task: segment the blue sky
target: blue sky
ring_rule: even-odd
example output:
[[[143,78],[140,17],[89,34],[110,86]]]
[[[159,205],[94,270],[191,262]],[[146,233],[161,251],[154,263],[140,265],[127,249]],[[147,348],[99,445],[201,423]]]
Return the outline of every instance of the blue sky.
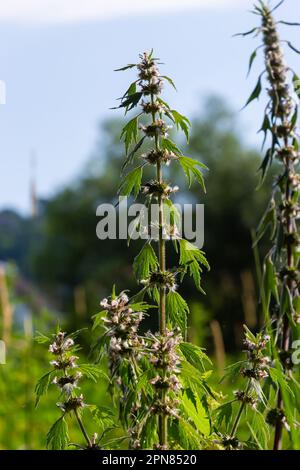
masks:
[[[257,62],[251,77],[246,82],[245,78],[249,55],[257,44],[253,40],[232,38],[233,33],[250,29],[258,18],[248,12],[252,4],[251,0],[153,0],[149,3],[135,0],[113,0],[107,1],[85,0],[2,0],[0,8],[0,79],[7,83],[7,103],[0,106],[0,134],[1,174],[0,207],[16,208],[26,212],[29,208],[30,155],[33,148],[37,155],[37,181],[39,194],[45,198],[79,174],[81,167],[92,152],[98,131],[98,121],[118,114],[109,110],[132,77],[131,73],[113,73],[114,68],[136,60],[139,53],[153,48],[165,63],[163,71],[172,76],[177,85],[178,93],[168,90],[167,97],[177,108],[190,116],[199,112],[202,97],[213,92],[224,96],[237,113],[255,84],[255,78],[261,67],[261,61]],[[260,137],[255,135],[262,104],[253,104],[249,110],[240,114],[239,119],[243,124],[245,140],[253,145],[259,145]],[[287,0],[279,12],[284,19],[300,21],[299,1]],[[284,33],[300,48],[299,30],[284,27]],[[300,72],[299,56],[288,52],[289,64]]]

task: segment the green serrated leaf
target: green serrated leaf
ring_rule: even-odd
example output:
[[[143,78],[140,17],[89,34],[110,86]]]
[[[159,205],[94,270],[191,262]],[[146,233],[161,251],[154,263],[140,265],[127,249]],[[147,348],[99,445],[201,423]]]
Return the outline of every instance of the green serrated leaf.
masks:
[[[177,111],[175,110],[171,110],[170,112],[172,115],[177,128],[177,129],[181,128],[185,135],[187,142],[189,139],[189,128],[191,124],[187,117],[186,117],[182,115]]]
[[[118,194],[122,196],[130,196],[133,191],[134,198],[136,199],[140,190],[142,178],[143,170],[143,166],[141,166],[136,168],[126,175],[122,181],[120,185],[118,190]]]
[[[201,264],[208,269],[210,269],[209,264],[205,256],[204,252],[199,249],[194,245],[186,240],[182,239],[179,241],[180,251],[180,257],[179,262],[180,266],[185,267],[182,278],[187,271],[193,279],[197,288],[204,293],[204,292],[201,286],[201,275],[202,271]]]
[[[41,377],[38,381],[35,387],[35,391],[36,397],[35,406],[37,406],[40,400],[41,396],[45,395],[47,393],[50,383],[51,376],[54,371],[50,371]]]
[[[192,421],[195,425],[198,431],[205,436],[209,436],[210,432],[210,422],[206,412],[198,396],[196,396],[196,407],[191,400],[189,400],[188,396],[184,393],[182,397],[182,404],[185,411],[187,415]]]
[[[133,268],[135,276],[138,280],[145,279],[149,277],[150,273],[157,269],[159,265],[158,260],[156,254],[154,250],[148,241],[143,247],[140,252],[135,258],[133,264]]]
[[[207,191],[206,190],[203,176],[201,172],[197,167],[204,168],[202,169],[207,169],[207,167],[202,163],[192,158],[184,156],[180,156],[178,160],[186,176],[188,181],[189,187],[191,186],[193,177],[195,178],[202,188],[205,193]]]
[[[139,116],[136,116],[128,122],[123,129],[120,138],[121,139],[123,138],[125,143],[126,155],[128,154],[128,150],[132,142],[137,142],[138,134],[138,120]]]
[[[168,321],[170,321],[173,326],[178,326],[182,331],[185,335],[187,324],[187,317],[189,313],[189,308],[186,302],[183,298],[178,292],[174,291],[170,291],[167,295],[166,300],[166,308]]]
[[[53,450],[63,450],[67,447],[69,443],[69,439],[68,426],[64,416],[63,416],[57,420],[50,429],[47,434],[46,443],[48,449]]]
[[[161,142],[161,146],[163,150],[164,149],[174,153],[175,155],[180,156],[182,155],[182,153],[180,149],[176,146],[176,144],[169,139],[165,138],[162,138]]]
[[[107,375],[97,366],[92,364],[81,364],[78,366],[78,370],[84,375],[88,378],[92,380],[96,383],[98,380],[100,376],[104,378],[108,381],[109,381],[109,379]]]
[[[204,363],[206,360],[209,364],[213,364],[209,358],[204,352],[201,348],[191,343],[182,342],[181,344],[180,342],[180,349],[187,361],[197,369],[202,369],[204,373],[205,369]]]

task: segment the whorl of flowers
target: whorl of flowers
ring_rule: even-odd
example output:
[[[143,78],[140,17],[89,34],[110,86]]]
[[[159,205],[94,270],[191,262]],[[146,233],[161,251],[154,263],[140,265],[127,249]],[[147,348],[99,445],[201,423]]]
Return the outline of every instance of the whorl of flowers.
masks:
[[[112,374],[116,371],[122,361],[125,357],[129,358],[136,355],[138,350],[142,347],[141,339],[138,335],[138,329],[141,322],[144,317],[144,313],[140,311],[134,311],[129,304],[129,298],[125,293],[121,293],[118,297],[109,299],[103,299],[100,304],[105,309],[106,315],[103,319],[107,335],[110,339],[108,349],[110,366],[110,370]]]
[[[176,291],[177,286],[176,281],[176,273],[175,273],[171,271],[153,271],[148,279],[142,279],[140,282],[148,288],[159,288],[163,287],[169,291],[173,291],[172,292]]]
[[[73,338],[67,336],[65,332],[59,331],[54,337],[53,341],[49,346],[49,351],[55,358],[55,360],[50,361],[50,365],[57,371],[58,375],[55,375],[52,381],[60,390],[65,399],[65,401],[56,404],[65,413],[85,407],[83,395],[77,396],[73,394],[78,387],[78,383],[82,376],[82,373],[78,370],[76,371],[77,366],[76,361],[79,357],[72,354],[76,348]]]
[[[154,404],[152,406],[152,412],[156,414],[162,414],[170,416],[177,417],[179,412],[177,408],[178,403],[177,396],[182,387],[178,376],[180,373],[180,359],[177,350],[178,345],[182,342],[182,337],[179,330],[170,330],[166,329],[165,335],[148,333],[147,338],[150,344],[148,352],[150,361],[154,366],[158,374],[149,381],[154,388],[155,392]]]
[[[284,427],[287,431],[290,431],[290,427],[287,421],[285,414],[283,410],[278,408],[272,408],[268,413],[266,417],[266,422],[271,426],[275,427],[279,425],[279,424]]]
[[[255,338],[252,334],[250,338],[246,333],[246,338],[244,342],[245,351],[247,355],[247,366],[241,370],[242,376],[251,379],[258,380],[264,379],[268,377],[268,371],[270,364],[270,358],[265,355],[265,349],[267,345],[270,340],[270,336],[259,333]]]

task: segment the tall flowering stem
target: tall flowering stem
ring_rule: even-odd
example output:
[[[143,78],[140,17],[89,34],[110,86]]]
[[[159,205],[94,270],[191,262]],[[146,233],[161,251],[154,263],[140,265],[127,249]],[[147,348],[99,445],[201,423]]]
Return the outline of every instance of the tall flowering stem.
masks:
[[[300,321],[299,308],[299,284],[300,280],[299,267],[300,238],[297,224],[300,216],[299,196],[300,188],[300,176],[297,171],[300,157],[297,130],[299,78],[285,63],[282,47],[283,42],[287,43],[294,51],[299,52],[287,41],[281,41],[277,29],[279,23],[286,24],[296,24],[283,21],[275,21],[273,13],[279,5],[272,9],[269,4],[259,0],[259,4],[254,7],[254,13],[261,17],[261,25],[244,35],[252,33],[262,36],[262,45],[254,51],[250,60],[250,69],[259,49],[263,47],[265,62],[265,69],[260,76],[254,91],[248,100],[247,104],[259,97],[262,90],[262,79],[265,75],[268,85],[267,91],[269,97],[261,130],[265,133],[265,142],[270,136],[270,145],[261,166],[263,178],[275,158],[281,165],[281,172],[275,179],[270,203],[258,229],[257,240],[261,239],[268,227],[272,225],[272,237],[273,244],[266,257],[264,265],[264,306],[266,314],[271,313],[271,320],[270,325],[275,322],[276,328],[274,339],[274,359],[280,361],[280,367],[287,379],[292,370],[291,357],[291,344],[292,332],[296,333]],[[275,427],[274,449],[280,449],[282,445],[282,432],[284,424],[284,407],[282,387],[279,382],[276,410],[277,414],[280,418],[274,423]],[[277,359],[276,347],[280,349]]]
[[[219,432],[220,440],[217,441],[225,450],[238,450],[249,446],[249,442],[242,443],[238,436],[240,423],[243,413],[251,411],[253,415],[252,420],[254,424],[260,415],[259,408],[264,407],[263,382],[269,377],[271,360],[267,355],[267,347],[270,340],[270,336],[262,332],[255,335],[245,326],[244,352],[246,356],[244,360],[239,362],[235,371],[245,379],[245,387],[241,390],[234,391],[234,399],[218,408],[217,413],[221,421],[224,417],[224,411],[227,408],[231,410],[234,403],[237,407],[237,411],[230,421],[227,432],[222,434]],[[251,432],[255,435],[253,428]],[[248,415],[247,419],[250,421]]]
[[[178,187],[169,185],[165,178],[164,168],[175,162],[180,165],[190,184],[194,177],[205,190],[201,169],[206,167],[197,160],[184,156],[178,147],[168,136],[169,128],[173,126],[182,130],[188,139],[190,122],[186,118],[160,98],[165,81],[175,87],[173,82],[169,77],[161,75],[158,66],[158,61],[151,52],[140,55],[140,63],[130,65],[118,70],[136,69],[138,77],[130,86],[122,98],[119,108],[124,108],[125,114],[139,106],[139,113],[124,126],[121,137],[125,141],[126,157],[123,167],[124,172],[131,164],[136,166],[124,176],[119,187],[119,195],[129,197],[133,194],[135,198],[141,193],[145,198],[145,207],[151,212],[151,220],[140,213],[135,222],[135,229],[146,241],[142,249],[135,259],[133,266],[136,279],[142,286],[141,291],[129,302],[129,308],[142,300],[141,308],[150,308],[143,300],[146,293],[157,305],[159,316],[159,331],[155,336],[150,333],[140,340],[139,345],[130,345],[134,350],[135,360],[130,359],[131,367],[135,368],[138,376],[141,362],[137,358],[144,348],[143,358],[150,361],[156,373],[150,377],[151,390],[139,396],[143,401],[148,392],[149,409],[153,415],[158,417],[158,443],[154,445],[159,449],[169,448],[168,435],[168,425],[170,417],[179,419],[176,410],[176,397],[181,389],[178,377],[180,360],[180,355],[177,351],[186,332],[188,305],[177,291],[178,278],[182,279],[187,272],[192,276],[198,289],[201,290],[201,278],[202,266],[209,267],[203,252],[191,243],[183,239],[180,232],[178,220],[180,216],[172,200],[172,196],[178,191]],[[168,268],[166,256],[166,243],[171,240],[180,258],[178,267]],[[154,168],[155,172],[152,180],[142,183],[143,170],[147,166]],[[140,436],[142,427],[135,427],[133,434],[135,439],[135,448],[143,444]],[[139,153],[142,146],[146,147],[144,153]],[[146,416],[140,419],[144,422],[150,417]],[[135,165],[137,155],[140,161]],[[165,117],[169,120],[171,125],[167,124]],[[134,420],[138,422],[136,411]],[[181,332],[177,331],[179,325]]]
[[[50,338],[44,335],[39,336],[36,338],[38,342],[43,343],[49,342],[49,351],[54,358],[49,362],[52,369],[43,376],[38,382],[35,389],[36,395],[36,406],[40,400],[41,396],[46,394],[50,385],[56,385],[60,392],[60,397],[61,401],[57,403],[57,407],[61,410],[61,415],[50,429],[47,435],[47,447],[53,450],[62,450],[71,445],[84,449],[91,449],[95,450],[100,449],[98,434],[95,433],[90,437],[85,427],[82,416],[82,412],[84,408],[89,407],[84,401],[83,393],[79,393],[79,382],[85,376],[96,381],[101,372],[97,367],[87,364],[76,364],[79,358],[76,354],[78,347],[74,341],[75,334],[68,335],[64,332],[58,331]],[[67,417],[72,414],[74,415],[85,442],[84,446],[71,443],[69,437]]]

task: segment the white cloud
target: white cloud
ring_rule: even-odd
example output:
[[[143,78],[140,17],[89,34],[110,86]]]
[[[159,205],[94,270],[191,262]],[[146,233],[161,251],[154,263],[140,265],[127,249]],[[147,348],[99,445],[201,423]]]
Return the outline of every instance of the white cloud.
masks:
[[[196,9],[214,9],[224,7],[238,7],[249,6],[249,0],[1,0],[0,7],[0,21],[37,22],[75,22],[87,20],[102,20],[122,16],[137,15],[145,13],[166,12],[172,12]]]

